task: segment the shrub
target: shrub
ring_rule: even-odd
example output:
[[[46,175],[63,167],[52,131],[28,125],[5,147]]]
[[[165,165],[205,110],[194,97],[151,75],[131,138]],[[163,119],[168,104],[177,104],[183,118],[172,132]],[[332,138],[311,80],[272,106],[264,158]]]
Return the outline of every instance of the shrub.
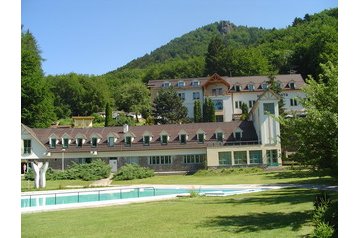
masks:
[[[74,180],[78,179],[88,181],[101,179],[106,178],[110,175],[111,167],[102,160],[98,159],[91,163],[85,164],[80,164],[73,162],[69,168],[64,171],[54,170],[52,168],[48,168],[46,175],[46,180]],[[25,180],[34,180],[34,172],[30,167],[25,175]]]
[[[121,167],[119,171],[114,175],[113,179],[116,180],[127,180],[140,179],[154,176],[154,172],[152,169],[144,167],[140,167],[139,165],[135,164],[125,164],[125,165]]]
[[[315,197],[314,206],[313,221],[315,228],[313,235],[313,237],[338,237],[338,200],[332,200],[325,192],[320,194]]]
[[[209,176],[226,175],[245,174],[256,173],[261,172],[264,170],[261,168],[255,167],[251,167],[249,168],[229,168],[211,169],[206,169],[197,171],[194,175],[199,176]]]

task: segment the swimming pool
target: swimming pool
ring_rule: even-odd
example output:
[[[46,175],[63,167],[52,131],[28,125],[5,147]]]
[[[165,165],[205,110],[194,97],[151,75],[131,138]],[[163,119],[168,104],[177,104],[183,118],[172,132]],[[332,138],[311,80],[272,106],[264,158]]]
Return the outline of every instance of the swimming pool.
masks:
[[[101,204],[112,201],[136,200],[146,198],[176,197],[178,195],[186,195],[195,192],[207,196],[227,196],[237,194],[253,192],[264,191],[271,188],[194,188],[168,188],[146,187],[129,187],[123,188],[87,190],[73,191],[60,191],[52,192],[48,191],[45,193],[34,193],[21,196],[21,206],[22,210],[38,210],[40,209],[47,210],[47,208],[62,207],[68,207],[72,205],[76,206],[76,204]]]

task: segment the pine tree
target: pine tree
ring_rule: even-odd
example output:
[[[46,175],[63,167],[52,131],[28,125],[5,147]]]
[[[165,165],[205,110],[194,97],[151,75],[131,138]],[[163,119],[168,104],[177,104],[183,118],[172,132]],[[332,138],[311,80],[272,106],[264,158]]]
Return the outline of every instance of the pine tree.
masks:
[[[200,101],[196,100],[194,103],[194,122],[201,122],[203,120],[201,110],[201,105]]]
[[[50,86],[44,77],[41,64],[42,60],[38,46],[36,41],[32,34],[29,31],[21,33],[21,122],[30,127],[35,127],[42,128],[49,127],[56,118],[56,115],[54,111],[54,96],[50,90]]]
[[[168,88],[160,90],[158,96],[154,100],[155,109],[154,110],[154,116],[156,119],[156,121],[162,124],[171,124],[182,123],[186,121],[187,117],[187,108],[183,105],[182,100],[177,94],[173,87]]]
[[[249,112],[248,107],[246,103],[242,103],[241,107],[239,108],[242,110],[242,114],[241,115],[240,120],[247,120],[249,116]]]
[[[209,97],[208,102],[207,110],[208,112],[208,122],[216,122],[215,107],[213,102]]]
[[[221,57],[225,47],[223,38],[219,35],[217,35],[211,39],[210,43],[209,43],[207,52],[205,56],[205,74],[210,75],[215,74],[213,73],[223,74],[221,65],[222,57]]]
[[[109,103],[106,104],[105,113],[105,127],[108,127],[112,125],[112,108],[111,108]]]

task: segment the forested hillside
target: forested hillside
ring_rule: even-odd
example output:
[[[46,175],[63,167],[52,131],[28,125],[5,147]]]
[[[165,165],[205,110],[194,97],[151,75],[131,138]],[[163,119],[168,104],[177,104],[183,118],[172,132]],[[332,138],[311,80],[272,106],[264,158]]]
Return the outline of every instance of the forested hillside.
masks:
[[[197,29],[173,40],[165,45],[142,57],[134,60],[122,67],[100,76],[81,75],[74,73],[59,75],[44,76],[41,67],[41,58],[36,41],[30,32],[23,32],[22,37],[22,121],[30,126],[44,127],[48,126],[51,120],[69,117],[75,115],[90,115],[99,111],[104,111],[105,106],[108,102],[115,110],[134,111],[149,116],[151,112],[151,105],[149,100],[149,92],[145,85],[149,80],[198,77],[206,76],[216,72],[221,75],[234,76],[280,74],[286,74],[292,72],[301,73],[304,78],[309,74],[316,78],[322,71],[320,64],[330,61],[336,66],[338,62],[338,9],[330,9],[317,14],[294,18],[291,25],[283,29],[266,29],[253,27],[237,26],[227,21],[216,22]],[[37,115],[40,107],[49,103],[56,107],[47,107],[46,122]],[[31,93],[47,92],[37,97],[32,97]],[[40,99],[39,103],[33,100]],[[47,88],[43,90],[36,87]],[[138,100],[127,100],[131,98]]]

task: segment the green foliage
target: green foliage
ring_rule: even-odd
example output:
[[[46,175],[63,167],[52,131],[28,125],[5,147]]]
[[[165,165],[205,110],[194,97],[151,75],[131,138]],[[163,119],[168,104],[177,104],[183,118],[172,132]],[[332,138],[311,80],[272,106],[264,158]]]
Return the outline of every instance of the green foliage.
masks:
[[[49,86],[44,78],[41,64],[42,60],[39,48],[35,39],[31,33],[29,31],[21,33],[21,122],[31,127],[35,127],[39,128],[48,127],[55,121],[56,117],[54,110],[54,97],[49,88]]]
[[[214,104],[210,98],[205,98],[203,106],[203,122],[214,122],[216,121],[215,110]]]
[[[106,178],[110,175],[111,167],[102,160],[98,159],[90,163],[84,164],[73,163],[69,168],[64,171],[54,170],[50,167],[46,172],[46,180],[74,180],[78,179],[86,181],[98,180],[99,179]],[[34,180],[34,172],[30,167],[25,175],[25,180]]]
[[[116,126],[122,126],[126,124],[130,126],[132,126],[136,125],[136,124],[135,120],[131,117],[127,116],[124,114],[119,114],[116,118],[114,124]]]
[[[214,169],[210,169],[200,170],[195,173],[194,176],[211,176],[224,175],[222,176],[229,175],[234,175],[245,174],[258,173],[263,172],[263,169],[261,168],[254,167],[251,167],[247,168],[232,168]]]
[[[113,124],[112,121],[112,109],[109,103],[106,104],[105,113],[105,127],[111,126]]]
[[[114,175],[113,179],[116,180],[127,180],[140,179],[154,176],[154,172],[152,169],[144,167],[140,167],[139,165],[135,164],[126,164],[120,168],[118,172]]]
[[[329,169],[332,176],[338,176],[338,68],[329,62],[327,65],[322,65],[324,72],[318,79],[314,80],[310,76],[304,91],[307,97],[302,103],[307,113],[306,118],[299,117],[284,119],[280,120],[284,128],[281,134],[284,143],[291,147],[296,149],[296,153],[292,155],[293,160],[305,165],[312,165],[315,169],[322,170]]]
[[[131,82],[125,83],[119,87],[119,89],[114,96],[116,105],[120,110],[124,110],[126,112],[134,112],[138,123],[138,119],[137,115],[140,114],[146,115],[151,110],[150,93],[146,86],[143,83],[134,81],[135,82]]]
[[[331,200],[331,198],[324,192],[315,196],[314,206],[313,221],[315,228],[314,232],[312,237],[328,237],[326,238],[334,237],[338,237],[338,200]]]
[[[174,88],[172,86],[168,88],[163,88],[159,91],[158,95],[154,100],[155,109],[154,110],[154,116],[156,119],[156,121],[162,124],[176,124],[185,122],[187,117],[187,108],[183,104],[181,98],[177,94]]]
[[[201,122],[202,120],[201,105],[200,101],[198,100],[197,99],[194,103],[194,122]]]
[[[249,118],[249,112],[248,105],[246,103],[242,103],[240,108],[242,111],[242,116],[241,114],[240,120],[248,120]]]

